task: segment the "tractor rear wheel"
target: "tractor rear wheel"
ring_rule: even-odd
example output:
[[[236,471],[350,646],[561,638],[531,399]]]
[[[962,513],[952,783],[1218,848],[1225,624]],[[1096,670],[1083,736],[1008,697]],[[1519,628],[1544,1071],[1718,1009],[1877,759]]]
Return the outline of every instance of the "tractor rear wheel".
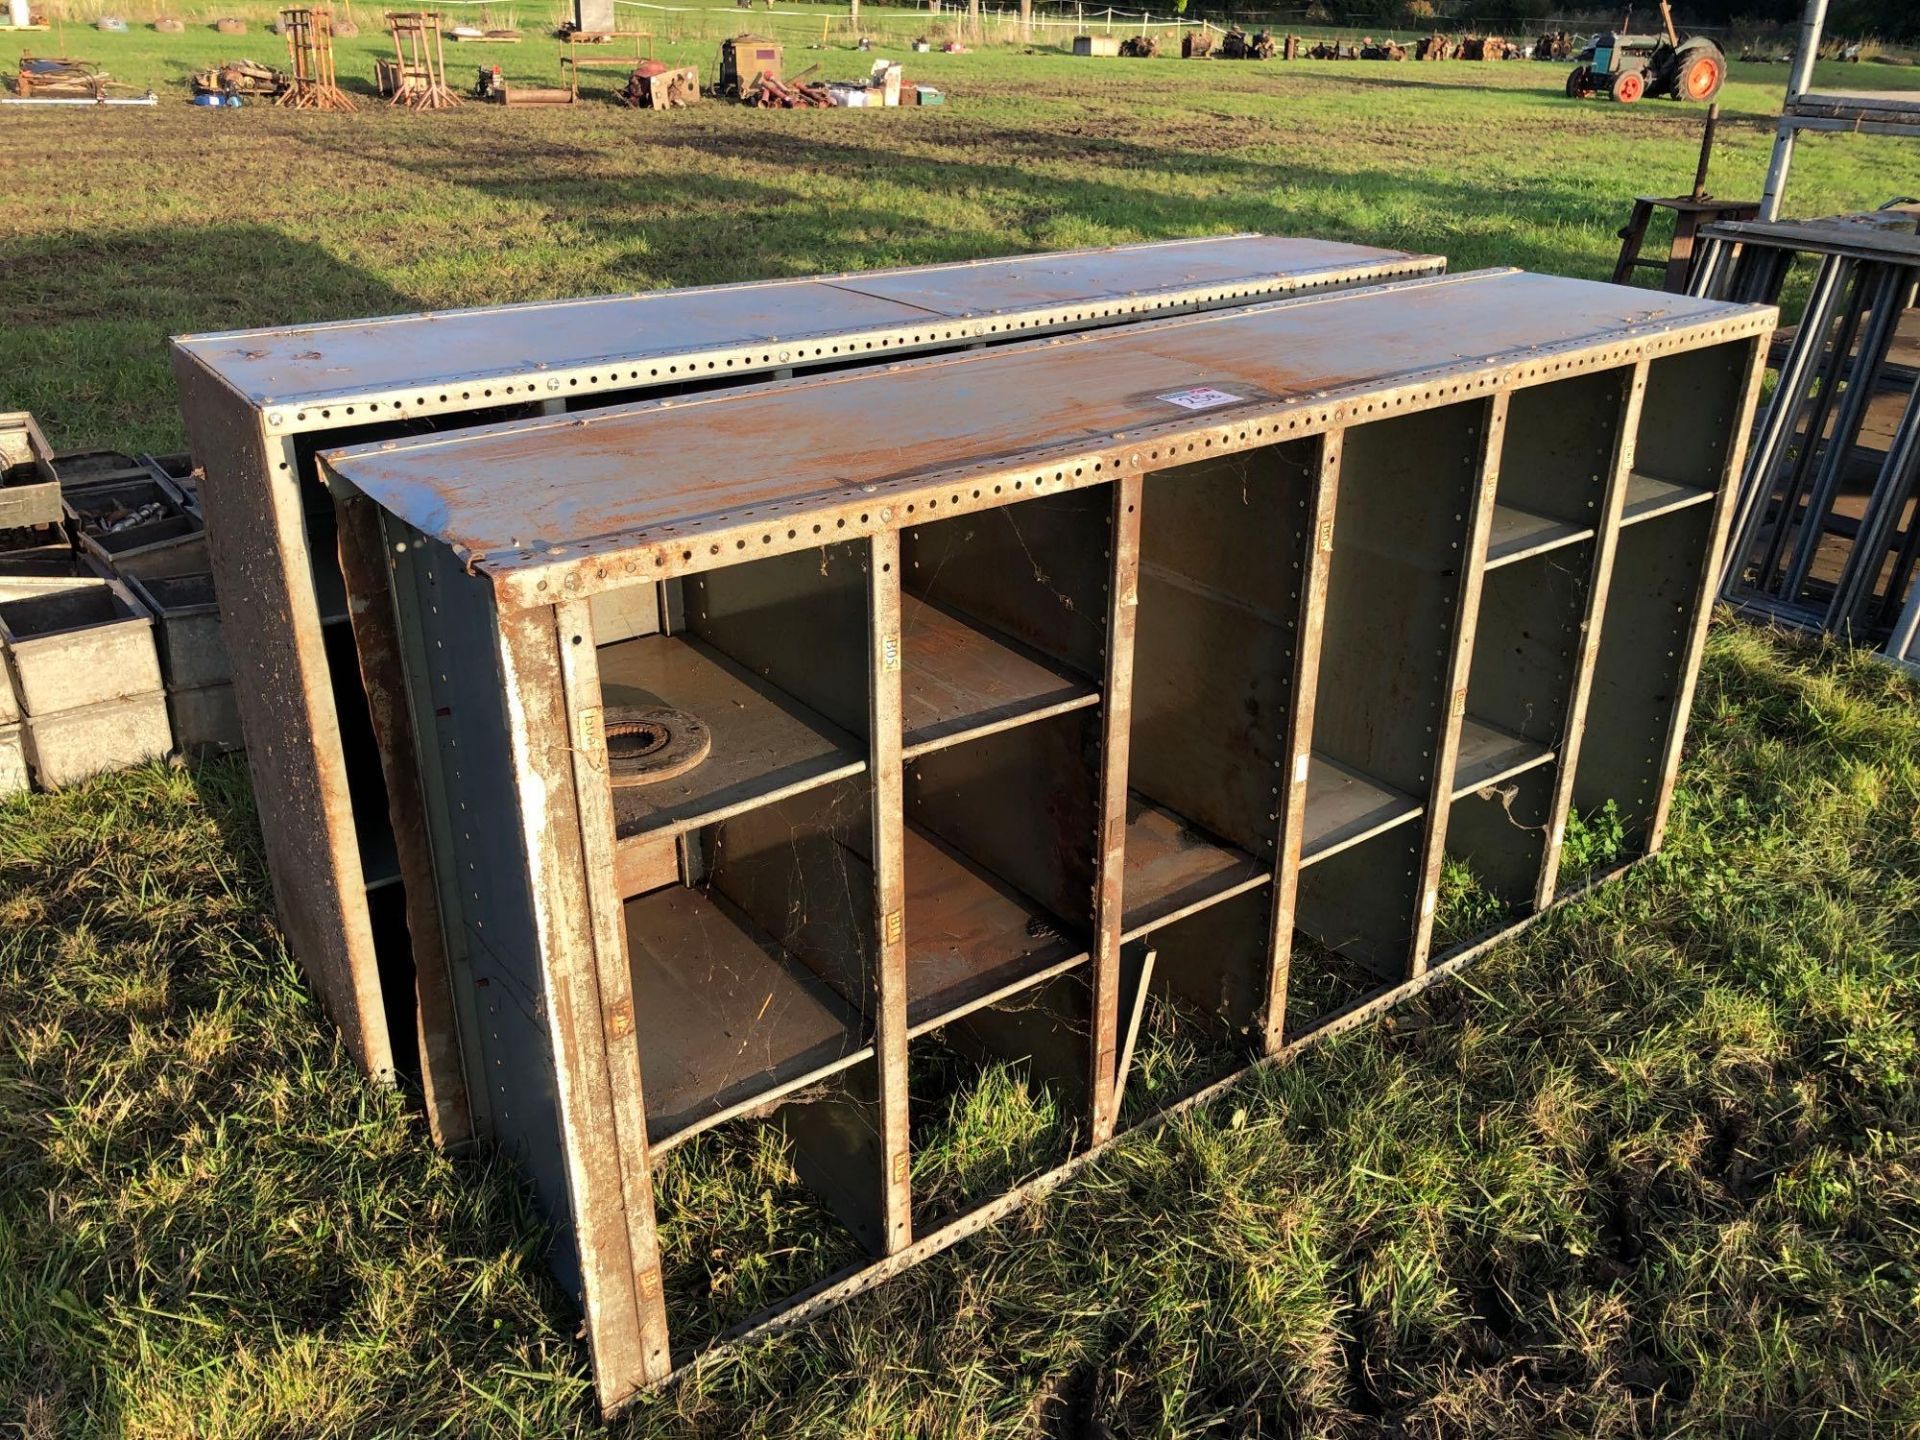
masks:
[[[1675,87],[1676,98],[1697,103],[1709,102],[1718,94],[1724,82],[1726,71],[1724,60],[1718,55],[1704,51],[1682,56]]]
[[[1614,77],[1610,92],[1612,99],[1619,103],[1630,104],[1641,98],[1645,90],[1645,81],[1641,72],[1629,70],[1622,72]]]

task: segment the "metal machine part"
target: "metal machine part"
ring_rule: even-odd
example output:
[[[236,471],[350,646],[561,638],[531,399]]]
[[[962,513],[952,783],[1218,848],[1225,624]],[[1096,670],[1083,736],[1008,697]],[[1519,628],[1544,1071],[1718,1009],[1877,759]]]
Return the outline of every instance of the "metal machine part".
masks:
[[[461,1143],[486,1121],[471,1117],[443,978],[411,973],[409,934],[432,924],[425,852],[392,833],[386,793],[412,781],[404,753],[381,753],[372,721],[400,699],[353,658],[332,507],[313,470],[319,448],[538,414],[567,414],[583,425],[600,406],[962,349],[1443,271],[1441,257],[1310,240],[1238,235],[923,267],[178,338],[173,357],[192,447],[204,467],[199,499],[208,528],[278,911],[292,948],[357,1061],[372,1074],[419,1074],[431,1125],[445,1143]]]
[[[1445,860],[1469,867],[1507,931],[1580,887],[1562,862],[1568,828],[1611,805],[1627,862],[1659,849],[1772,311],[1500,270],[1286,300],[818,379],[326,452],[361,667],[392,693],[376,713],[416,779],[393,793],[400,833],[426,835],[436,904],[417,968],[446,973],[496,1141],[519,1158],[566,1241],[555,1260],[584,1303],[602,1406],[616,1410],[700,1345],[817,1312],[988,1222],[1160,1103],[1127,1084],[1146,991],[1194,1008],[1226,1038],[1226,1071],[1280,1055],[1422,988],[1479,950],[1437,903]],[[720,1126],[776,1127],[803,1185],[869,1258],[719,1335],[670,1333],[676,1283],[663,1268],[653,1178],[687,1140]],[[938,1052],[1013,1064],[1063,1117],[1063,1145],[1032,1182],[954,1203],[916,1176],[914,1068]],[[709,759],[655,786],[610,785],[602,715],[644,701],[694,712],[714,731]],[[595,606],[660,620],[601,642]]]

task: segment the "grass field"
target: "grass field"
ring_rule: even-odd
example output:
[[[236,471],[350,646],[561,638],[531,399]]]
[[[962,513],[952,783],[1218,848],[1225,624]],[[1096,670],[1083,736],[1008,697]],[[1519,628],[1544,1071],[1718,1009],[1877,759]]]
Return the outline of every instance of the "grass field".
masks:
[[[616,1428],[627,1435],[1920,1435],[1920,689],[1861,656],[1716,626],[1667,854],[1492,954],[1459,982],[1111,1155],[1040,1206],[800,1332],[706,1364]],[[1455,263],[1603,274],[1630,196],[1686,187],[1698,112],[1565,102],[1559,66],[1184,65],[1000,52],[911,58],[951,104],[922,112],[750,113],[716,105],[656,117],[614,108],[329,116],[188,108],[183,75],[220,54],[277,55],[271,35],[227,41],[203,29],[180,36],[68,31],[61,45],[167,94],[160,110],[5,115],[9,204],[0,220],[0,407],[35,409],[58,445],[172,446],[181,438],[162,342],[176,332],[1252,228],[1440,250]],[[272,925],[243,765],[134,771],[67,794],[0,803],[0,1423],[28,1436],[597,1434],[572,1310],[545,1278],[542,1230],[504,1166],[439,1158],[399,1101],[360,1082],[317,1014]],[[718,1316],[827,1255],[819,1233],[776,1231],[774,1199],[794,1187],[784,1156],[718,1132],[673,1171],[668,1250]],[[940,1194],[1026,1166],[1054,1140],[1057,1117],[1013,1075],[988,1076],[975,1109],[929,1116],[915,1175]],[[1800,214],[1873,204],[1912,184],[1910,152],[1886,140],[1807,142],[1791,196]],[[1716,192],[1756,191],[1782,71],[1736,66]],[[455,50],[528,79],[553,75],[555,45]],[[845,46],[801,59],[850,76],[868,60]],[[710,66],[711,38],[689,36],[659,49]],[[1833,78],[1894,85],[1906,72],[1866,65]],[[356,82],[379,44],[341,46]],[[1153,1067],[1210,1043],[1190,1028]]]

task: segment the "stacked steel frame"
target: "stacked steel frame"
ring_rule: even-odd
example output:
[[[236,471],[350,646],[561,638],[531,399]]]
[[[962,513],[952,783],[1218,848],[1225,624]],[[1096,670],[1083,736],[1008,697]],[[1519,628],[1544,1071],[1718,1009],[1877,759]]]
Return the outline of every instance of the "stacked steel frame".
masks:
[[[1920,279],[1920,243],[1913,206],[1819,221],[1723,224],[1708,228],[1693,292],[1765,304],[1776,302],[1797,260],[1811,256],[1817,263],[1801,321],[1781,349],[1778,383],[1760,426],[1742,485],[1737,525],[1724,579],[1726,597],[1754,613],[1792,626],[1840,633],[1908,664],[1920,659],[1920,591],[1914,583],[1920,552],[1920,369],[1911,352],[1920,319],[1912,309]]]

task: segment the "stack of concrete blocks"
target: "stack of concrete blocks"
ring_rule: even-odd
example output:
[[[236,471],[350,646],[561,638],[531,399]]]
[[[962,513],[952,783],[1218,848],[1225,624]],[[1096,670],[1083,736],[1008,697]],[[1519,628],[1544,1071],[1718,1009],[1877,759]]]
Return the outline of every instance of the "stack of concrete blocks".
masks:
[[[99,773],[165,755],[172,741],[151,616],[126,586],[81,557],[43,550],[0,556],[0,651],[4,651],[5,686],[0,691],[0,790],[24,789],[28,774],[44,788],[60,788]]]
[[[199,755],[228,752],[242,747],[240,724],[233,688],[231,664],[221,634],[220,613],[210,572],[133,579],[129,585],[157,621],[159,649],[175,746],[180,752]]]

